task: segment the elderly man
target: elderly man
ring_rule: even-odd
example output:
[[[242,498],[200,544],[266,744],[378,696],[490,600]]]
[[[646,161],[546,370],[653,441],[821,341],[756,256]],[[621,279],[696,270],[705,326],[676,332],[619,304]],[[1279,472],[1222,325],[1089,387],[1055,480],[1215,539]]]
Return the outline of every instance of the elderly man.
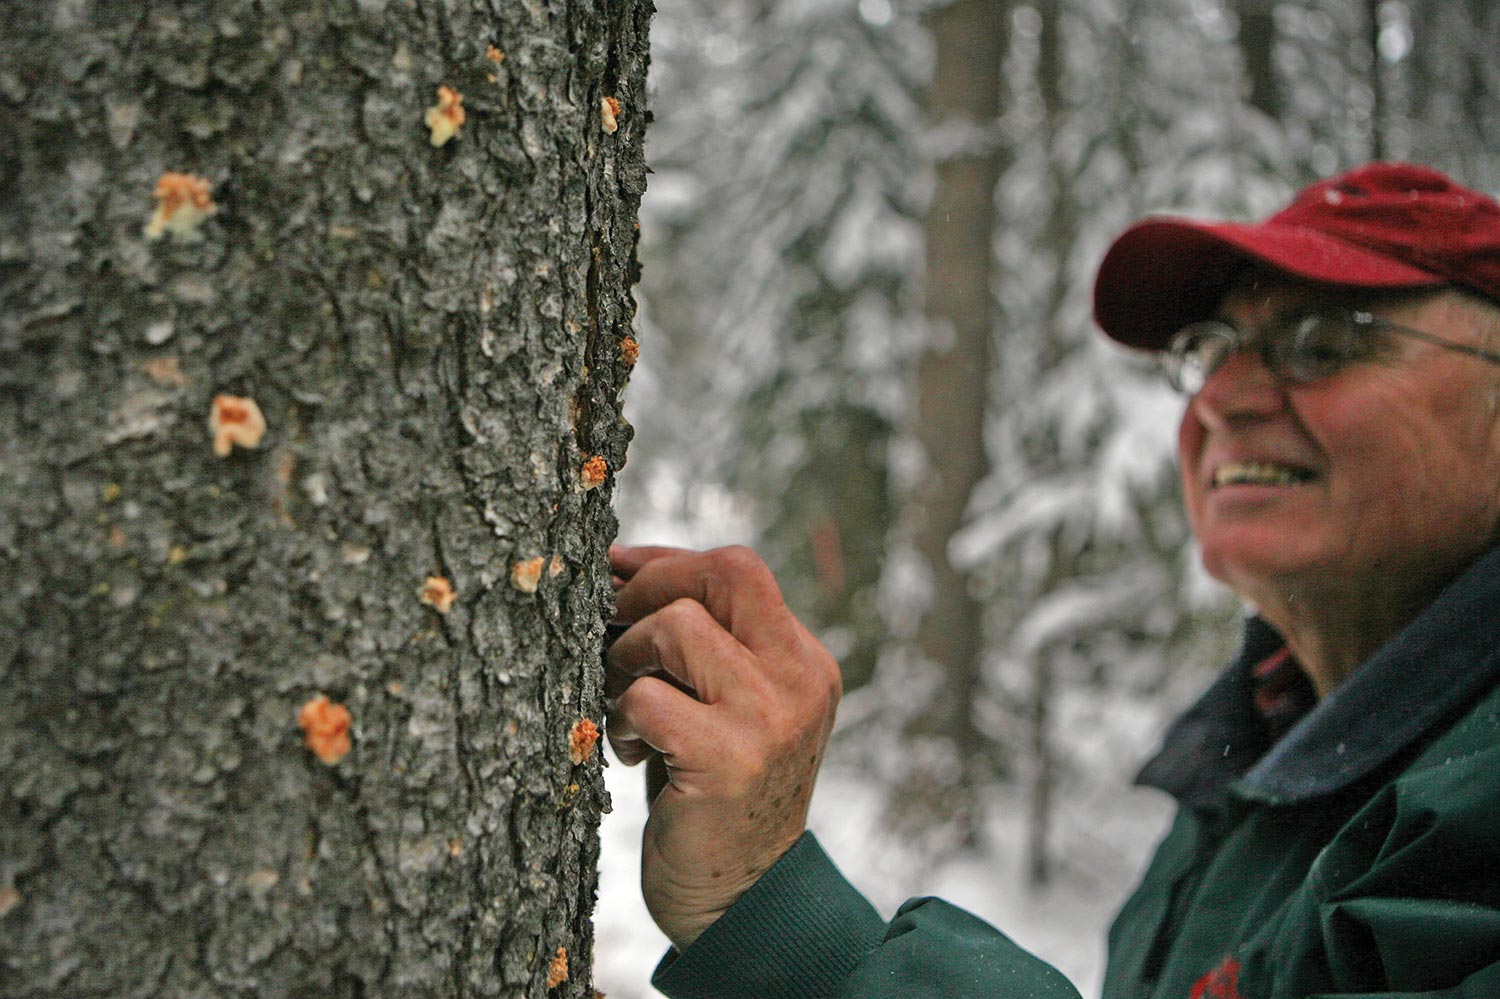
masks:
[[[1307,187],[1285,210],[1256,225],[1148,219],[1124,233],[1105,256],[1096,285],[1096,320],[1115,341],[1160,354],[1171,382],[1189,396],[1178,435],[1184,499],[1206,569],[1254,607],[1238,657],[1174,726],[1140,779],[1177,797],[1179,815],[1111,932],[1106,999],[1299,999],[1316,996],[1500,998],[1500,366],[1500,204],[1423,167],[1377,163]],[[638,547],[614,551],[620,621],[631,624],[607,657],[618,700],[608,733],[623,760],[666,767],[644,834],[643,889],[653,915],[675,945],[654,979],[670,997],[977,996],[1024,999],[1077,996],[1061,975],[979,920],[934,898],[909,901],[888,925],[837,871],[803,824],[839,692],[838,667],[786,608],[764,565],[742,549],[700,553]]]

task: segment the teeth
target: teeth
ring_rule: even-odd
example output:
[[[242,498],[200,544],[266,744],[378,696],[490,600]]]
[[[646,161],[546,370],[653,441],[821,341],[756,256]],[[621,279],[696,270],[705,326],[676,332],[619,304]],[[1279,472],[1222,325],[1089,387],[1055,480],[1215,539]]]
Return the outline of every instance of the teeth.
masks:
[[[1240,484],[1290,485],[1305,480],[1309,476],[1302,471],[1281,466],[1255,462],[1222,465],[1214,472],[1213,481],[1214,486]]]

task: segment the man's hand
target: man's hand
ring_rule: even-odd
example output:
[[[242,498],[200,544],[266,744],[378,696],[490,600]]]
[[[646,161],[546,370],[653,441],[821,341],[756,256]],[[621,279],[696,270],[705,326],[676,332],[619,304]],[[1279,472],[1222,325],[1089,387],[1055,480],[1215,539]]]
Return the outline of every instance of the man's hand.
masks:
[[[609,694],[618,697],[607,724],[608,738],[622,761],[631,766],[646,759],[666,780],[647,781],[654,798],[643,839],[642,890],[653,918],[679,949],[686,947],[731,905],[799,838],[841,690],[839,665],[789,611],[765,563],[746,548],[728,548],[702,553],[665,548],[615,548],[610,552],[617,583],[617,621],[631,625],[612,645],[607,656]]]

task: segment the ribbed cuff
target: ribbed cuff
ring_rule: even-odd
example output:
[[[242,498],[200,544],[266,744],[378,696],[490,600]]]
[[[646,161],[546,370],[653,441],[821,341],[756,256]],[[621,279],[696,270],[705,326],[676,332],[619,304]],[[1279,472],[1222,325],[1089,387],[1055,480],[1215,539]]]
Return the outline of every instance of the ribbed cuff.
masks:
[[[672,999],[832,999],[863,957],[880,944],[887,926],[870,903],[843,877],[810,832],[806,833],[733,905],[683,952],[670,951],[658,966],[652,980],[655,987]]]

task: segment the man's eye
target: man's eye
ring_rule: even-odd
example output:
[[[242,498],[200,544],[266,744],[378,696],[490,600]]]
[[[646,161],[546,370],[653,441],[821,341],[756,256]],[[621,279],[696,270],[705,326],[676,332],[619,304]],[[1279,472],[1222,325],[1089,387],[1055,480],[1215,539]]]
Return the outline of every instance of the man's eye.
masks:
[[[1371,330],[1360,329],[1339,317],[1314,315],[1303,317],[1292,324],[1290,341],[1291,351],[1297,363],[1329,367],[1336,367],[1366,359],[1376,353],[1376,338]]]

